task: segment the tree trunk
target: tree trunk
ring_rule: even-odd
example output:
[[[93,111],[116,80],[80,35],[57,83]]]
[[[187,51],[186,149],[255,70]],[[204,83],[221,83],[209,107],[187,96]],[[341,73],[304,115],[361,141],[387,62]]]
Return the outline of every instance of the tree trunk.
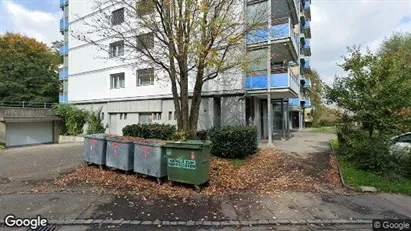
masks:
[[[189,121],[189,133],[192,135],[196,134],[198,122],[199,116],[199,112],[201,101],[201,97],[202,87],[203,83],[201,79],[203,75],[204,70],[202,69],[198,71],[197,75],[197,79],[196,83],[194,87],[193,95],[192,99],[191,106]]]

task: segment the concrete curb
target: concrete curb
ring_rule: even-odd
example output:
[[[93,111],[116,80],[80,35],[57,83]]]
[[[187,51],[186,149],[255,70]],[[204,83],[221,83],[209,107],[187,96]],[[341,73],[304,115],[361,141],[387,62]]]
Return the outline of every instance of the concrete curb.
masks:
[[[48,219],[48,225],[97,225],[101,224],[110,225],[134,225],[159,226],[237,226],[253,226],[276,225],[349,225],[357,225],[372,224],[372,220],[366,219],[321,219],[309,220],[301,219],[297,220],[291,219],[273,219],[265,220],[267,219],[255,220],[233,220],[211,221],[200,220],[198,221],[162,221],[156,220],[152,221],[130,220],[119,220],[87,219],[78,219],[74,220],[70,219]],[[3,219],[0,224],[5,225]]]
[[[343,187],[344,187],[351,190],[356,190],[353,187],[346,184],[345,185],[345,181],[344,181],[340,166],[339,162],[337,157],[333,146],[331,140],[329,142],[331,149],[331,153],[332,151],[331,155],[333,155],[336,161],[338,171],[339,175],[340,181]]]

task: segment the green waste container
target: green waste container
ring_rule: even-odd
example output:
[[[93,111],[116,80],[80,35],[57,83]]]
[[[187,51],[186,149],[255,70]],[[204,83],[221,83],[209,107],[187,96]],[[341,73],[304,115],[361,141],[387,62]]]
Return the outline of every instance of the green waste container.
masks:
[[[188,141],[169,142],[164,146],[166,150],[167,160],[167,170],[168,180],[172,182],[179,182],[194,185],[197,191],[201,191],[201,185],[209,181],[210,157],[210,143],[201,141],[193,140],[186,140]]]

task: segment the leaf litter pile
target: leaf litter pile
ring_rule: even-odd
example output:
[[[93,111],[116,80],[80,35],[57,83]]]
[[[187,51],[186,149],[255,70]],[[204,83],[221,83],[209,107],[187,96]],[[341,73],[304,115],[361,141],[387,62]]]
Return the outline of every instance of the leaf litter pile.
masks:
[[[311,158],[303,159],[271,149],[264,149],[239,163],[235,161],[216,157],[212,157],[210,168],[210,181],[208,186],[204,186],[200,194],[213,196],[214,195],[241,193],[257,193],[268,194],[286,191],[326,191],[342,189],[340,185],[338,171],[335,159],[327,153],[321,154],[314,154]],[[139,195],[152,196],[152,195],[174,197],[188,196],[196,194],[191,185],[176,184],[172,186],[166,182],[158,184],[155,178],[140,176],[112,170],[102,170],[95,166],[89,166],[81,165],[71,173],[62,176],[52,184],[42,185],[34,189],[35,192],[55,190],[68,191],[77,191],[107,193]]]

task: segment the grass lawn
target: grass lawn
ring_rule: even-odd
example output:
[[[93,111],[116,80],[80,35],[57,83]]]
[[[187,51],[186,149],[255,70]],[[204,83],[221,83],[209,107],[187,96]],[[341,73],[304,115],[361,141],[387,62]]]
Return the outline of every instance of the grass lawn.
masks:
[[[5,148],[6,147],[0,144],[0,150]]]
[[[339,151],[339,145],[337,139],[333,139],[331,142],[337,155],[341,170],[345,183],[352,186],[358,191],[360,186],[371,186],[377,188],[377,190],[383,192],[400,193],[411,194],[411,179],[407,179],[403,178],[396,181],[391,180],[379,175],[363,170],[359,169],[353,164],[344,159],[344,157],[338,155]]]
[[[316,128],[312,128],[312,132],[323,133],[336,133],[336,127],[314,127]]]

